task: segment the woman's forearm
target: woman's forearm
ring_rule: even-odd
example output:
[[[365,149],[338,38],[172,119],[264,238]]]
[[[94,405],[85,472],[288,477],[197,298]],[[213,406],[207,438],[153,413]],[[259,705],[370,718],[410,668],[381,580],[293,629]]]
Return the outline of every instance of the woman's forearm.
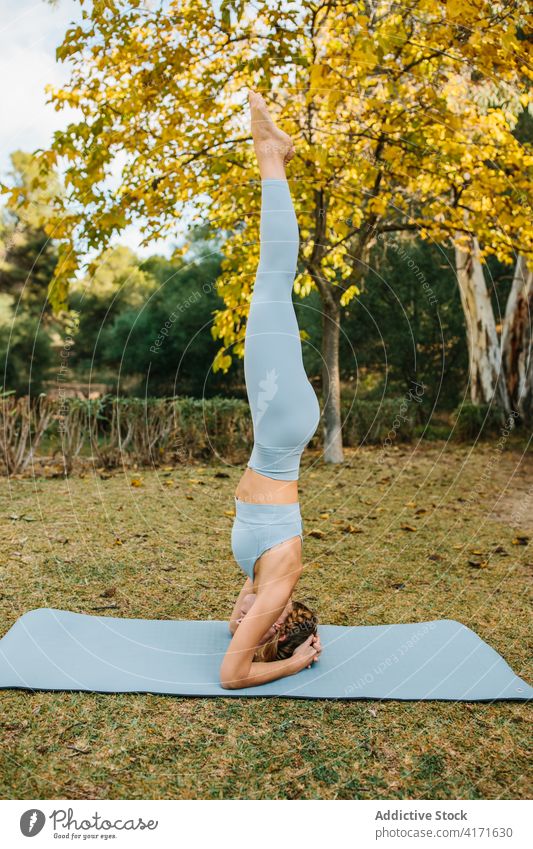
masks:
[[[300,658],[292,656],[290,658],[269,662],[252,662],[249,672],[246,676],[232,680],[222,682],[222,686],[226,689],[241,689],[247,687],[256,686],[294,674],[302,669],[302,662]]]

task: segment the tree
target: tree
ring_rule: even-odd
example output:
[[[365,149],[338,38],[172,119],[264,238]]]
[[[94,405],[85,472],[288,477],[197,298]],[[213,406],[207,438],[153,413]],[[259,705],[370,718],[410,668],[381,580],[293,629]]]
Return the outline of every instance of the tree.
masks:
[[[47,292],[57,264],[57,248],[47,235],[43,227],[47,219],[49,198],[60,193],[60,184],[54,173],[49,173],[44,181],[39,179],[39,164],[35,157],[28,153],[17,151],[11,154],[11,179],[27,196],[29,204],[21,207],[16,214],[5,209],[0,213],[0,389],[24,395],[37,395],[43,388],[45,379],[53,359],[50,331],[58,328],[58,323],[47,308]]]
[[[466,329],[469,359],[469,380],[471,401],[475,404],[489,403],[494,400],[508,414],[509,402],[502,365],[501,353],[492,303],[485,279],[483,267],[480,258],[480,247],[477,239],[473,235],[469,240],[467,249],[462,249],[459,245],[455,246],[457,277],[466,323]]]
[[[509,406],[528,424],[533,423],[533,332],[532,328],[533,318],[533,269],[527,265],[526,258],[519,254],[516,265],[510,294],[507,303],[502,332],[501,341],[502,358]]]
[[[413,0],[391,4],[381,0],[323,3],[305,1],[273,7],[268,2],[175,0],[154,9],[138,0],[107,0],[83,9],[83,22],[68,31],[57,55],[73,64],[72,78],[63,89],[50,92],[57,109],[65,102],[82,110],[84,117],[56,134],[51,150],[41,153],[43,169],[65,159],[68,204],[59,205],[53,235],[64,240],[50,299],[61,306],[81,250],[103,244],[137,215],[144,220],[144,243],[172,232],[185,206],[193,202],[205,220],[229,233],[218,290],[226,306],[217,313],[213,334],[223,343],[215,359],[215,368],[228,369],[234,355],[242,355],[245,323],[258,256],[257,223],[260,198],[252,158],[246,108],[246,88],[262,89],[284,127],[296,140],[297,154],[290,166],[302,239],[300,272],[294,287],[299,296],[318,289],[323,309],[323,376],[325,460],[342,461],[338,351],[341,311],[354,299],[373,244],[391,233],[417,230],[422,237],[439,242],[476,235],[485,255],[509,259],[514,251],[533,254],[527,209],[516,202],[531,186],[531,158],[512,135],[506,108],[481,108],[472,94],[478,79],[501,79],[526,99],[523,45],[516,36],[528,10],[525,2],[494,4],[477,0]],[[124,158],[119,187],[111,190],[105,180],[119,151]],[[13,206],[25,201],[14,191],[9,199]]]
[[[17,151],[11,154],[11,179],[27,194],[28,206],[21,206],[17,215],[3,208],[0,220],[0,291],[12,298],[17,310],[28,311],[35,315],[41,314],[45,321],[50,314],[46,304],[48,287],[53,279],[58,257],[57,247],[49,238],[44,229],[48,216],[48,202],[50,197],[60,192],[60,185],[54,173],[39,187],[36,183],[39,168],[36,158],[28,153]]]

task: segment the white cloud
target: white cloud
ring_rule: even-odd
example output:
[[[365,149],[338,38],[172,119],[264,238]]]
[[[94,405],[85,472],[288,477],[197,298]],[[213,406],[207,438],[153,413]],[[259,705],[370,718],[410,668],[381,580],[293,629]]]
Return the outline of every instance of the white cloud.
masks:
[[[65,32],[73,23],[81,20],[81,6],[76,0],[60,0],[52,5],[40,0],[0,0],[0,178],[5,177],[10,167],[10,154],[18,149],[30,152],[40,147],[49,147],[55,130],[64,128],[70,121],[78,119],[76,110],[65,108],[58,112],[47,102],[46,85],[61,86],[69,77],[68,63],[55,61],[55,49],[62,43]],[[172,244],[167,240],[161,240],[142,250],[139,246],[142,237],[138,226],[133,225],[112,241],[128,246],[142,257],[156,252],[170,255]],[[112,178],[118,177],[122,161],[117,161],[114,165]]]
[[[24,0],[16,4],[7,0],[0,0],[0,106],[2,119],[0,125],[0,168],[3,174],[9,166],[9,154],[16,149],[30,151],[49,144],[54,130],[64,127],[75,114],[72,110],[55,111],[51,105],[46,103],[47,96],[44,89],[46,84],[61,85],[68,77],[68,68],[55,60],[55,52],[71,22],[80,17],[80,5],[72,0],[62,0],[56,5],[50,5],[40,0]]]

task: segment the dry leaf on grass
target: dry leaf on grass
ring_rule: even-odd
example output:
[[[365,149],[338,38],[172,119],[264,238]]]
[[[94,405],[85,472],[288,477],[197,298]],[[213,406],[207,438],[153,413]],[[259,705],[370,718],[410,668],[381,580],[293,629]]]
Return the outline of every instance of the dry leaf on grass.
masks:
[[[327,534],[323,531],[318,529],[314,529],[310,531],[309,531],[307,535],[311,537],[312,537],[320,539],[324,538]]]
[[[354,534],[363,533],[362,529],[356,526],[349,524],[342,528],[343,533],[347,533]]]
[[[517,535],[512,541],[513,546],[514,545],[528,545],[529,541],[529,536],[525,535]]]

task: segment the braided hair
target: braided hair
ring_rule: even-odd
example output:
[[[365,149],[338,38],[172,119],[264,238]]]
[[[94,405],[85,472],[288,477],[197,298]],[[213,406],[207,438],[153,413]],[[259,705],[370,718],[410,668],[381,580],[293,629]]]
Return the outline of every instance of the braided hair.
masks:
[[[258,648],[252,660],[256,661],[269,662],[291,657],[297,647],[301,645],[312,634],[317,633],[318,618],[306,605],[298,601],[294,601],[290,612],[278,631],[270,640]],[[280,639],[283,635],[284,639]]]

